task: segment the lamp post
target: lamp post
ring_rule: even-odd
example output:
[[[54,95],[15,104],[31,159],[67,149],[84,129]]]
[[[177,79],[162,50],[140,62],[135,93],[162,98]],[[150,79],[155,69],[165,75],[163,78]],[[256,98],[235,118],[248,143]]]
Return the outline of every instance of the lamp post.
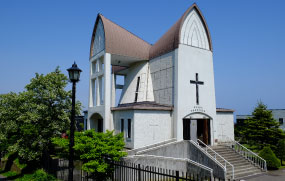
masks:
[[[80,74],[82,71],[82,70],[78,68],[76,63],[74,61],[74,63],[71,68],[67,69],[67,70],[69,74],[69,79],[72,83],[72,106],[71,117],[70,134],[69,139],[70,137],[69,150],[69,168],[68,166],[69,172],[68,179],[69,181],[73,181],[73,170],[74,166],[73,164],[74,154],[74,150],[73,148],[74,144],[74,140],[75,122],[75,100],[76,84],[79,80],[80,76]]]

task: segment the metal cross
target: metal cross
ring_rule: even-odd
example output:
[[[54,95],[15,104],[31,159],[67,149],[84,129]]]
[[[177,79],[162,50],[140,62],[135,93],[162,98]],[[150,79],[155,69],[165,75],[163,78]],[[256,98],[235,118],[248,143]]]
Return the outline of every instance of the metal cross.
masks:
[[[198,85],[202,85],[205,83],[203,82],[198,80],[198,73],[196,73],[196,80],[190,80],[191,85],[192,84],[196,84],[196,102],[198,106],[199,104],[199,89]]]

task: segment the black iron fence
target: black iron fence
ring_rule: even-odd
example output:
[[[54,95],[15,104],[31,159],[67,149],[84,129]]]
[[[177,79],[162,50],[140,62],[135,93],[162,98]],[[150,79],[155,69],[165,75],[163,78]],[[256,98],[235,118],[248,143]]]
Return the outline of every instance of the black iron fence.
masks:
[[[139,164],[130,163],[122,162],[111,162],[113,169],[112,177],[107,180],[110,181],[197,181],[204,180],[202,181],[221,180],[218,178],[214,178],[210,176],[202,176],[196,173],[178,171],[176,170],[172,170],[161,168],[151,166],[147,166]],[[58,179],[63,180],[68,180],[68,160],[61,159],[57,159],[50,163],[46,169],[49,173],[53,173]],[[90,178],[90,174],[81,170],[81,166],[82,166],[81,162],[75,162],[74,177],[75,181],[95,181]]]
[[[121,162],[115,162],[113,164],[114,166],[114,170],[113,175],[111,179],[113,181],[169,181],[187,181],[206,180],[210,180],[213,178],[209,177],[202,177],[197,174],[193,174],[185,172],[166,169],[154,167],[146,166],[138,164]]]

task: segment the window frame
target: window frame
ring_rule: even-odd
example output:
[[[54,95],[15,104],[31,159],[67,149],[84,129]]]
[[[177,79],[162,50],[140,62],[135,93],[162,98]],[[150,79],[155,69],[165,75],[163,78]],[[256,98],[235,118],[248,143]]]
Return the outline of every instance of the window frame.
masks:
[[[284,119],[283,118],[279,118],[279,124],[282,125],[284,124]]]
[[[138,99],[139,88],[140,84],[140,76],[138,76],[137,79],[136,89],[135,94],[135,98],[134,102],[136,103]]]
[[[127,139],[130,140],[132,139],[132,120],[133,119],[129,118],[127,120],[127,129],[128,127],[127,132]]]
[[[125,132],[124,126],[125,124],[124,123],[125,119],[121,118],[120,121],[120,132],[123,133]]]

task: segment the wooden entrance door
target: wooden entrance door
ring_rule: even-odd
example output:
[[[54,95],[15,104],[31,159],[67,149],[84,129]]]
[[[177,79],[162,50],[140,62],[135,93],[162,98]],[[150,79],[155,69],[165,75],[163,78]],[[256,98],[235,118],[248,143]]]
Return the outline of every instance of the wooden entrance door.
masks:
[[[208,122],[209,120],[208,119],[204,119],[203,122],[203,142],[208,145],[209,145],[209,127]]]
[[[210,119],[198,119],[197,122],[197,138],[204,142],[205,144],[209,145],[210,143]]]

